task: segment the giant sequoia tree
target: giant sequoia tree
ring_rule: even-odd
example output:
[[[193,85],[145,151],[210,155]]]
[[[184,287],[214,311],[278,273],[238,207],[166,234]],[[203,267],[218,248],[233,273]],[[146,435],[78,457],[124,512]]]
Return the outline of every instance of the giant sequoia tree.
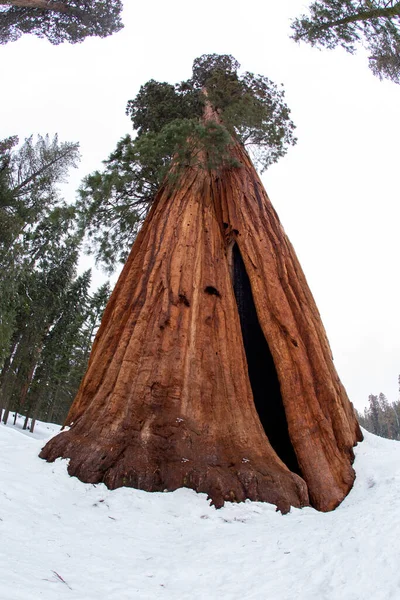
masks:
[[[287,109],[282,120],[272,126],[271,96],[266,85],[264,97],[255,93],[250,83],[261,80],[248,74],[239,78],[236,65],[230,57],[211,57],[195,62],[194,81],[185,92],[187,97],[197,85],[201,112],[194,101],[185,119],[198,119],[177,146],[169,145],[163,162],[159,146],[170,123],[159,100],[140,112],[142,89],[133,106],[135,125],[150,157],[150,141],[156,142],[153,155],[164,177],[109,302],[91,353],[88,370],[65,423],[71,427],[54,438],[43,449],[40,455],[50,461],[60,457],[70,458],[68,472],[89,483],[103,482],[111,488],[127,485],[150,491],[172,490],[185,486],[208,494],[217,507],[226,500],[241,501],[247,498],[275,503],[281,511],[310,504],[321,510],[332,510],[345,497],[354,482],[353,445],[362,438],[352,407],[333,365],[329,345],[316,307],[295,254],[242,142],[248,140],[265,143],[263,156],[268,162],[268,138],[280,142],[291,129]],[[130,141],[131,174],[143,174],[148,163],[137,160],[137,143]],[[126,171],[121,170],[121,188],[113,178],[115,189],[121,191],[126,183]],[[177,111],[172,117],[182,119],[182,103]]]

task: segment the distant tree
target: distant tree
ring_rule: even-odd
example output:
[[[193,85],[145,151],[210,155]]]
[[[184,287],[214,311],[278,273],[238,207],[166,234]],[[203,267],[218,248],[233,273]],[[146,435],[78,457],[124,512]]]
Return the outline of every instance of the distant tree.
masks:
[[[67,410],[72,401],[69,397],[68,375],[70,368],[70,360],[84,317],[89,290],[91,275],[90,270],[69,282],[62,295],[56,317],[51,328],[43,341],[43,348],[35,369],[35,373],[28,391],[24,411],[27,419],[30,415],[34,421],[39,416],[41,411],[45,411],[51,421],[56,411]]]
[[[40,217],[49,206],[53,206],[60,200],[58,188],[59,184],[65,181],[70,167],[76,167],[80,157],[79,152],[79,144],[70,142],[59,142],[57,134],[53,137],[40,135],[35,139],[30,135],[18,149],[14,149],[18,141],[17,136],[0,141],[0,242],[3,246],[13,244],[17,236],[21,235],[28,227],[37,222]]]
[[[371,394],[369,397],[369,409],[371,417],[371,421],[373,428],[373,432],[380,436],[381,430],[380,417],[380,413],[383,412],[380,406],[379,401],[377,396]]]
[[[395,0],[319,0],[310,5],[308,15],[304,15],[294,20],[291,27],[294,31],[292,36],[294,40],[307,42],[314,46],[321,46],[331,49],[339,45],[351,53],[355,52],[357,44],[363,44],[370,53],[369,60],[369,65],[374,74],[381,79],[387,78],[396,83],[400,83],[400,2]]]
[[[76,344],[74,350],[75,372],[74,376],[78,386],[86,368],[92,346],[98,327],[100,326],[101,318],[111,293],[110,283],[106,282],[90,295],[86,305],[86,309],[80,331],[79,344]]]
[[[36,419],[43,419],[54,422],[62,423],[74,398],[86,368],[91,346],[110,292],[109,283],[104,284],[92,296],[89,291],[91,276],[90,270],[76,278],[77,248],[72,238],[59,241],[59,247],[48,251],[43,270],[35,270],[25,282],[25,303],[21,308],[14,334],[12,348],[0,375],[0,406],[4,408],[3,422],[7,422],[10,412],[14,410],[14,423],[19,412],[26,415],[24,429],[28,428],[33,432]]]
[[[23,411],[31,421],[31,431],[37,418],[54,419],[61,423],[73,399],[86,366],[93,338],[110,291],[107,283],[92,295],[89,290],[90,271],[77,277],[76,272],[82,233],[77,228],[75,206],[66,204],[60,197],[58,184],[65,181],[69,168],[75,166],[79,158],[78,144],[59,141],[57,137],[40,136],[35,140],[30,136],[19,148],[16,136],[0,141],[0,408],[4,409],[3,422],[7,422],[10,412]]]
[[[366,429],[372,433],[386,438],[400,440],[400,400],[390,403],[384,394],[380,392],[379,396],[371,394],[368,400],[369,406],[365,408],[363,414],[358,413],[359,423]]]
[[[68,228],[74,211],[73,207],[65,208],[62,204],[57,185],[66,180],[69,168],[76,166],[79,156],[79,144],[59,141],[57,137],[38,136],[36,140],[31,136],[17,149],[18,139],[15,135],[0,142],[0,370],[8,352],[19,302],[18,298],[21,279],[25,270],[29,273],[39,256],[46,252],[47,237],[45,233],[46,228]],[[56,210],[57,205],[67,218],[61,222]]]
[[[70,207],[64,207],[63,211],[55,208],[57,215],[51,213],[47,219],[51,221],[50,227],[44,222],[32,233],[29,256],[30,260],[19,273],[17,281],[16,313],[11,342],[0,376],[0,406],[5,409],[4,422],[7,422],[9,410],[18,410],[25,405],[28,392],[41,358],[47,337],[55,327],[65,306],[71,284],[75,278],[80,238],[73,235],[74,214]],[[54,226],[58,220],[59,227]],[[69,226],[65,225],[68,220]]]
[[[169,178],[178,176],[179,167],[201,165],[207,155],[206,169],[217,169],[220,165],[234,166],[229,149],[233,137],[249,149],[255,162],[262,172],[285,155],[289,146],[295,144],[294,125],[290,118],[290,111],[284,101],[284,91],[266,77],[247,72],[239,74],[240,65],[231,55],[202,55],[193,62],[192,78],[175,85],[150,80],[141,87],[136,97],[128,102],[126,111],[133,124],[134,136],[127,135],[118,142],[116,149],[105,162],[105,169],[101,172],[97,171],[85,178],[81,186],[79,206],[83,225],[88,232],[90,250],[96,252],[97,258],[111,271],[116,267],[116,263],[124,261],[140,225],[167,173]],[[202,120],[205,103],[210,103],[219,115],[219,122]],[[169,168],[173,158],[175,167],[172,172]]]
[[[31,417],[30,431],[33,432],[35,424],[37,418],[52,422],[63,423],[77,391],[82,378],[86,370],[91,347],[104,310],[110,294],[110,287],[108,282],[102,285],[92,296],[89,292],[89,288],[91,272],[87,271],[73,281],[65,296],[65,301],[56,323],[45,341],[43,353],[30,388],[27,400],[28,404],[26,412],[25,427]]]
[[[18,250],[10,244],[15,235],[15,230],[19,228],[15,226],[15,222],[10,208],[13,204],[11,196],[11,191],[8,184],[9,175],[9,171],[13,147],[18,143],[18,138],[15,136],[0,141],[0,369],[8,351],[13,329],[15,316],[16,278],[16,272],[18,269]]]
[[[78,43],[90,36],[106,37],[120,30],[123,26],[121,20],[122,0],[0,0],[0,43],[4,44],[8,42],[17,40],[22,34],[29,33],[48,40],[53,44],[59,44],[63,42]]]
[[[8,352],[19,302],[18,298],[21,278],[25,271],[30,271],[37,258],[46,251],[47,238],[44,229],[54,227],[69,228],[74,208],[64,208],[59,194],[58,185],[65,180],[69,169],[76,166],[79,156],[79,144],[59,141],[57,137],[38,136],[36,140],[31,136],[17,149],[18,139],[15,135],[0,142],[0,370]],[[62,222],[57,215],[56,206],[68,217]]]

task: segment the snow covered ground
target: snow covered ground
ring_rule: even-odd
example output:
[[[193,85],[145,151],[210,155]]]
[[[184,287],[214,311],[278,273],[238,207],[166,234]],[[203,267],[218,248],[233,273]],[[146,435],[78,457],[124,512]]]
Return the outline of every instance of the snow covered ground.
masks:
[[[357,482],[347,499],[333,513],[321,514],[310,508],[292,511],[283,518],[271,505],[259,503],[229,504],[218,511],[208,505],[206,497],[185,489],[171,493],[150,494],[132,489],[107,490],[103,485],[88,485],[68,476],[65,461],[48,464],[37,457],[44,440],[58,430],[57,426],[39,423],[34,436],[22,434],[21,429],[0,425],[0,600],[152,600],[207,600],[211,599],[236,600],[400,600],[400,444],[365,433],[365,440],[356,450]]]

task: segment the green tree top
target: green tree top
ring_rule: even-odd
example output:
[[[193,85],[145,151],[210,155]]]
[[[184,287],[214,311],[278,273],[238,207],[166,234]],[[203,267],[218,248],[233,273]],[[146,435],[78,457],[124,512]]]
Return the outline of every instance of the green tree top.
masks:
[[[63,42],[77,43],[82,41],[89,36],[106,37],[120,30],[123,26],[121,19],[122,0],[0,0],[0,43],[4,44],[8,42],[17,40],[22,34],[27,33],[46,38],[53,44],[59,44]]]
[[[369,65],[374,74],[380,78],[387,78],[396,83],[400,83],[400,2],[395,0],[319,0],[310,5],[308,15],[303,15],[293,21],[291,26],[294,32],[292,38],[297,41],[305,41],[314,46],[322,46],[330,49],[340,46],[344,48],[349,52],[354,53],[358,44],[364,45],[370,53],[369,60]]]
[[[48,209],[54,207],[60,199],[58,185],[66,180],[69,169],[77,166],[80,158],[78,143],[66,142],[59,142],[57,134],[52,138],[38,135],[35,140],[31,135],[17,150],[18,137],[14,136],[0,141],[0,266],[2,251],[12,244],[21,233],[26,231],[43,216]]]
[[[247,72],[239,74],[240,65],[231,55],[212,55],[199,56],[193,63],[192,78],[174,85],[151,80],[142,86],[134,99],[128,101],[126,111],[132,122],[134,135],[127,135],[119,141],[116,149],[104,163],[104,172],[97,171],[85,178],[81,187],[79,202],[83,225],[87,230],[91,247],[98,259],[111,271],[117,263],[125,260],[138,228],[166,174],[174,157],[174,175],[179,171],[179,167],[196,165],[202,168],[213,169],[236,166],[231,158],[229,149],[233,139],[245,145],[259,169],[263,171],[285,154],[289,146],[295,144],[294,125],[290,118],[290,111],[285,102],[283,89],[264,76]],[[218,116],[216,120],[203,120],[205,102],[210,104]]]

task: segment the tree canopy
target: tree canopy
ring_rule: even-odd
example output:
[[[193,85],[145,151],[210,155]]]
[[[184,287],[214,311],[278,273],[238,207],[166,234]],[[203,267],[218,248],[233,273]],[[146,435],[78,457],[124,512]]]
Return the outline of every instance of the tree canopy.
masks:
[[[319,0],[310,4],[308,16],[305,14],[294,20],[291,26],[294,32],[292,36],[294,40],[307,42],[314,46],[322,46],[330,49],[340,46],[349,52],[354,53],[358,44],[365,46],[370,53],[369,60],[369,65],[374,74],[381,79],[387,78],[396,83],[400,83],[400,2],[395,0]]]
[[[283,89],[266,77],[248,72],[239,73],[240,65],[231,55],[202,55],[194,61],[191,78],[176,84],[151,80],[143,85],[134,99],[128,101],[126,111],[132,122],[134,134],[126,136],[119,141],[115,150],[104,163],[105,168],[86,177],[81,186],[79,203],[83,226],[87,229],[91,246],[100,261],[111,271],[117,262],[125,260],[138,228],[166,175],[170,178],[178,175],[180,167],[198,165],[207,169],[232,168],[239,167],[232,158],[229,149],[233,139],[238,140],[249,150],[257,167],[263,171],[287,153],[289,146],[295,144],[294,125],[290,117],[290,111],[285,102]],[[218,114],[217,120],[207,121],[202,119],[206,103]],[[174,159],[174,169],[170,168]]]
[[[80,157],[79,152],[79,144],[70,142],[59,142],[57,135],[52,138],[38,135],[35,141],[32,135],[15,151],[15,147],[18,143],[18,136],[13,136],[0,142],[0,265],[2,258],[2,253],[6,252],[20,235],[40,220],[44,213],[55,206],[60,200],[58,188],[59,184],[65,181],[68,171],[71,167],[76,167]]]
[[[63,42],[75,43],[81,42],[88,36],[106,37],[120,30],[123,26],[121,19],[122,0],[55,0],[51,1],[43,0],[0,0],[0,43],[4,44],[19,39],[23,34],[28,33],[47,39],[53,44],[59,44]]]

